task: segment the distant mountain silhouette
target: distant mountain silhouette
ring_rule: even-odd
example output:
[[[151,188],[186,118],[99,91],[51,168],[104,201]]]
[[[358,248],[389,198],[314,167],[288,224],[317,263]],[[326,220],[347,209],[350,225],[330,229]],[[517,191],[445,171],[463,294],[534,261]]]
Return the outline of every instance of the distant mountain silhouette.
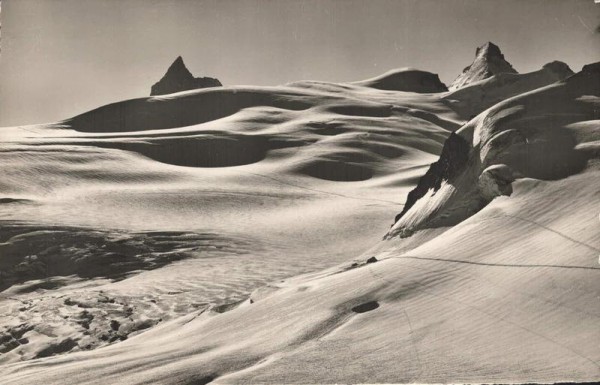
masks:
[[[203,88],[223,86],[217,78],[205,77],[195,78],[186,67],[181,56],[179,56],[171,65],[164,76],[156,83],[151,88],[150,96],[169,94],[182,91]]]
[[[465,68],[461,74],[456,78],[450,87],[451,90],[455,90],[474,82],[485,79],[497,74],[504,73],[508,73],[517,74],[518,72],[513,68],[511,64],[506,61],[498,46],[490,42],[488,42],[476,49],[476,57],[472,64]]]

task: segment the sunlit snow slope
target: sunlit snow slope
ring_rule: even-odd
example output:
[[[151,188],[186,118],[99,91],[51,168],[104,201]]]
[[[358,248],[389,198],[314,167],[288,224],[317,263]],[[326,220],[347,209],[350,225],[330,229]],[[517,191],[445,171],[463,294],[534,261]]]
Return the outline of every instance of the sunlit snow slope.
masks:
[[[115,103],[54,125],[3,129],[1,153],[6,176],[2,181],[3,204],[0,212],[9,230],[0,249],[10,255],[12,280],[0,305],[19,345],[1,356],[0,377],[12,384],[84,384],[327,383],[420,383],[592,381],[600,378],[600,265],[599,179],[600,173],[600,65],[594,64],[559,82],[523,75],[502,101],[488,105],[499,93],[493,79],[470,83],[468,95],[481,94],[482,105],[460,104],[459,91],[430,94],[391,90],[381,85],[389,75],[356,84],[300,82],[281,87],[231,87],[195,91]],[[120,260],[91,250],[111,247],[117,240],[131,247],[131,270],[118,263],[121,276],[85,277],[85,263],[51,288],[37,288],[27,277],[42,278],[35,263],[58,259],[71,268],[81,258]],[[48,252],[48,235],[61,229],[85,238],[61,242],[66,248]],[[88,337],[101,346],[102,334],[127,340],[86,352],[79,342]],[[61,350],[51,333],[70,339],[70,354],[43,358]],[[41,322],[59,307],[65,318]],[[86,328],[73,320],[94,316]],[[36,316],[16,322],[17,311]],[[236,306],[217,306],[235,299],[246,299]],[[41,250],[21,252],[39,241]],[[157,246],[139,252],[140,244]],[[54,351],[40,350],[54,342]],[[106,324],[117,330],[103,332]]]
[[[114,103],[55,124],[1,129],[0,155],[4,173],[0,185],[1,242],[0,277],[0,364],[93,348],[125,339],[174,317],[247,298],[251,290],[279,279],[328,267],[358,255],[381,239],[402,203],[403,196],[438,154],[449,132],[458,128],[462,118],[446,106],[439,95],[382,91],[366,87],[326,83],[304,82],[282,87],[234,87],[205,89]]]

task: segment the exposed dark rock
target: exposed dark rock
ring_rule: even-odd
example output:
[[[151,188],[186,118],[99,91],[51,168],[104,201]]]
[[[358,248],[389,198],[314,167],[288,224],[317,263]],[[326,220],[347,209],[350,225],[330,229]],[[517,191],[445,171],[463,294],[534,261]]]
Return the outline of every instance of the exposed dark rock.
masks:
[[[20,199],[7,197],[5,198],[0,198],[0,204],[17,203],[22,203],[29,202],[29,200],[25,199]]]
[[[75,347],[78,346],[76,341],[70,338],[68,338],[58,343],[50,344],[47,348],[40,350],[37,354],[35,358],[39,358],[48,357],[53,355],[62,353],[67,352],[71,350]]]
[[[6,328],[4,331],[0,332],[0,354],[4,354],[14,349],[23,344],[29,343],[29,340],[27,338],[23,338],[23,335],[33,329],[33,326],[26,324],[22,324],[15,327],[10,328]]]
[[[0,345],[0,354],[3,354],[8,352],[16,348],[21,345],[18,342],[13,339],[10,340]]]
[[[152,86],[150,96],[169,94],[177,92],[195,89],[222,86],[221,82],[218,79],[209,77],[203,77],[195,78],[186,67],[181,56],[179,56],[171,65],[164,76],[156,83]]]
[[[363,313],[371,311],[376,309],[379,307],[379,303],[376,301],[370,301],[354,307],[351,310],[356,313]]]
[[[120,322],[116,320],[111,320],[110,322],[110,326],[112,330],[117,331],[118,331],[120,326]]]
[[[367,264],[376,262],[378,261],[376,257],[372,257],[366,260],[366,262]]]
[[[93,321],[94,317],[91,313],[86,310],[85,310],[80,313],[79,318],[81,319],[80,320],[76,322],[81,325],[83,328],[88,329],[90,328],[90,323]]]
[[[477,81],[482,80],[501,73],[511,73],[515,74],[518,72],[505,59],[498,46],[490,42],[489,42],[476,49],[476,57],[472,64],[466,67],[463,71],[454,81],[450,87],[451,90],[455,90]]]
[[[403,209],[401,213],[396,216],[395,223],[421,198],[432,188],[435,192],[441,187],[442,181],[451,179],[456,176],[460,172],[467,162],[470,149],[470,145],[463,138],[453,132],[445,142],[439,160],[431,165],[425,175],[421,177],[416,187],[410,191]]]

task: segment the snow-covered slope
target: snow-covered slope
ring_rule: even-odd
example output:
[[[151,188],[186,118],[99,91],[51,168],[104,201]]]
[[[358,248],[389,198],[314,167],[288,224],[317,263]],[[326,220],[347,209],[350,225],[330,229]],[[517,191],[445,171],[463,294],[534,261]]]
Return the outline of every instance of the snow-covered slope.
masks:
[[[473,117],[488,108],[504,100],[517,95],[543,87],[564,79],[574,74],[568,66],[568,65],[562,62],[555,61],[545,65],[540,70],[524,74],[508,73],[499,73],[483,80],[473,82],[461,88],[447,94],[444,99],[456,110],[460,112],[463,116]]]
[[[599,117],[600,75],[598,63],[583,67],[582,71],[561,82],[510,98],[485,111],[473,119],[454,134],[447,143],[441,157],[409,195],[420,198],[409,200],[413,208],[405,207],[390,234],[410,234],[419,229],[452,225],[458,223],[479,210],[498,195],[510,195],[512,182],[518,178],[534,178],[544,180],[557,180],[580,172],[590,160],[597,157],[596,136],[587,128],[585,136],[571,128],[571,124],[592,125]],[[450,148],[449,143],[458,143]]]
[[[180,261],[111,282],[114,277],[81,282],[2,301],[4,314],[48,314],[61,302],[67,321],[94,315],[87,334],[56,319],[28,330],[12,328],[18,338],[30,338],[36,349],[28,350],[26,342],[7,355],[0,376],[10,384],[68,384],[345,383],[440,383],[592,381],[600,377],[599,281],[600,225],[598,211],[600,164],[600,64],[594,64],[559,82],[502,100],[461,125],[466,112],[451,108],[446,94],[423,94],[381,90],[360,85],[300,81],[283,87],[210,89],[116,103],[53,126],[3,129],[2,162],[10,167],[1,189],[6,203],[0,205],[2,219],[112,230],[94,237],[114,242],[118,230],[160,244],[153,256],[160,261],[163,246],[185,254]],[[97,349],[52,357],[39,356],[44,336],[62,334],[78,344],[129,307],[131,314],[118,318],[136,331],[129,334],[119,328],[107,337],[126,336],[127,340]],[[380,241],[409,190],[418,186],[384,241]],[[211,96],[227,101],[227,110],[202,112]],[[208,140],[220,164],[207,164],[199,148]],[[33,251],[11,257],[31,265],[46,255]],[[151,314],[165,317],[148,331],[135,335]],[[246,298],[236,306],[210,300],[219,291],[229,300]],[[242,159],[231,146],[241,142],[254,156]],[[130,235],[124,237],[135,257],[138,240]],[[24,238],[17,234],[2,245],[6,250]],[[45,236],[47,230],[26,231],[27,237]],[[29,281],[11,289],[30,287]]]
[[[121,340],[166,321],[193,311],[245,299],[253,289],[279,279],[331,266],[365,251],[387,231],[395,212],[402,207],[402,197],[423,171],[436,158],[448,133],[459,128],[460,117],[445,105],[438,95],[380,91],[365,87],[327,83],[305,82],[283,87],[219,87],[114,103],[56,124],[1,129],[0,157],[4,167],[0,188],[2,228],[0,292],[1,363],[99,347]]]

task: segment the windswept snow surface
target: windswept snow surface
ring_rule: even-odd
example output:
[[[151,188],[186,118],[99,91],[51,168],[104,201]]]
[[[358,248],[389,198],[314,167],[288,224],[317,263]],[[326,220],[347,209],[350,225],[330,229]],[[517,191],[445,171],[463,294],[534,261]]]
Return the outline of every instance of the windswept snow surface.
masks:
[[[55,124],[1,129],[0,155],[4,173],[0,185],[2,230],[0,270],[0,327],[1,339],[0,364],[89,349],[119,341],[184,314],[246,299],[252,290],[280,279],[329,267],[356,256],[378,242],[388,229],[406,191],[437,156],[450,130],[458,128],[462,118],[445,106],[439,96],[380,91],[358,86],[306,82],[284,87],[236,87],[205,89],[114,103]]]
[[[533,87],[481,111],[474,117],[446,100],[448,93],[429,94],[382,90],[362,85],[303,81],[280,87],[231,87],[201,90],[116,103],[53,125],[2,129],[1,157],[6,170],[1,186],[2,250],[10,255],[11,286],[2,293],[2,319],[17,347],[1,355],[0,377],[9,384],[95,384],[316,383],[428,383],[594,381],[600,378],[600,299],[600,225],[598,213],[600,165],[600,70],[594,65],[563,81],[541,88]],[[407,196],[441,152],[445,139],[454,132],[468,144],[466,162],[425,194],[389,229]],[[79,259],[87,257],[98,264],[108,255],[120,273],[94,276]],[[40,271],[56,260],[71,268],[59,278],[42,278]],[[120,241],[129,264],[119,264],[112,247]],[[204,107],[217,97],[219,109]]]

